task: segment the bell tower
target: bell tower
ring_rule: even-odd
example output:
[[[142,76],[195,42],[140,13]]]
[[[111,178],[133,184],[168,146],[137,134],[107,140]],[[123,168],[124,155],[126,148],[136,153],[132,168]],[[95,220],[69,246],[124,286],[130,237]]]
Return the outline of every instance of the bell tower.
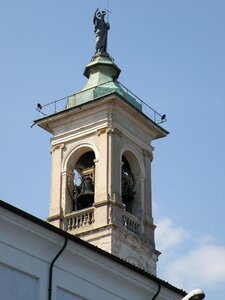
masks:
[[[96,41],[96,52],[90,63],[85,67],[84,74],[88,79],[86,84],[82,90],[68,98],[63,110],[49,115],[35,121],[36,124],[52,134],[51,145],[52,168],[51,173],[51,183],[50,204],[48,222],[137,266],[152,274],[156,275],[156,264],[159,253],[155,248],[154,234],[155,226],[153,222],[152,211],[151,181],[152,141],[166,136],[168,132],[143,112],[144,104],[126,91],[117,80],[121,71],[106,51],[106,47],[101,48],[104,41],[102,36],[102,42]],[[96,18],[104,19],[98,11]],[[98,20],[94,20],[96,29]]]

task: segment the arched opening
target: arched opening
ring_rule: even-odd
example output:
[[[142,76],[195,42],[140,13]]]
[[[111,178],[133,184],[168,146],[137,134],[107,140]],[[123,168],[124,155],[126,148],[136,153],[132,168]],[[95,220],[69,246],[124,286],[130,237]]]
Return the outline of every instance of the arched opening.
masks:
[[[95,184],[95,180],[94,176],[95,172],[94,167],[95,153],[88,148],[88,150],[86,147],[86,151],[78,151],[74,153],[70,159],[70,163],[68,164],[67,181],[67,189],[68,195],[72,203],[72,210],[75,211],[91,207],[94,201],[94,196],[95,190],[94,188]]]
[[[135,192],[134,189],[135,182],[134,180],[134,176],[131,170],[130,164],[129,163],[125,156],[123,154],[122,159],[121,179],[122,183],[121,185],[122,191],[122,202],[125,206],[126,211],[132,213],[133,209],[133,204]]]
[[[141,170],[139,162],[137,158],[131,151],[128,150],[123,153],[122,157],[121,178],[121,188],[122,202],[126,211],[134,215],[139,218],[141,218],[141,187],[140,182]]]

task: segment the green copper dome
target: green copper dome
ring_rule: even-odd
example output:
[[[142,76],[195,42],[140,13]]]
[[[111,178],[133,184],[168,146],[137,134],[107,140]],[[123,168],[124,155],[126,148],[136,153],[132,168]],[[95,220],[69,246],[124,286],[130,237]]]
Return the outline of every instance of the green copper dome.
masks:
[[[124,91],[120,85],[117,80],[121,71],[118,67],[107,54],[103,55],[104,54],[96,54],[93,59],[86,67],[84,71],[84,75],[89,79],[86,84],[81,91],[72,96],[69,97],[66,108],[69,108],[83,104],[104,96],[114,93],[118,93],[123,98],[138,109],[141,110],[141,104],[137,102],[134,98]]]

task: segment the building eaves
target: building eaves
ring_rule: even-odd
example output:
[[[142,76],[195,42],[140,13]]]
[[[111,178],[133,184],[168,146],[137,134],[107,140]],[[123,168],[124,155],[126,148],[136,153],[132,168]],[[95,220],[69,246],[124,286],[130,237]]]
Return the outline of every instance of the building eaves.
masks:
[[[151,274],[146,272],[127,262],[91,244],[56,227],[18,208],[4,201],[0,200],[0,206],[4,209],[38,225],[65,238],[65,237],[69,240],[82,246],[95,252],[96,253],[116,262],[143,276],[168,289],[185,297],[186,292],[182,290],[177,288],[174,286]]]
[[[35,125],[40,125],[46,121],[51,119],[54,118],[54,119],[58,117],[59,118],[66,113],[72,113],[77,110],[81,110],[82,109],[91,103],[95,103],[100,101],[105,99],[104,98],[107,96],[107,97],[111,96],[115,96],[122,102],[123,102],[134,109],[135,111],[141,115],[149,122],[159,130],[165,135],[168,135],[169,133],[167,130],[162,127],[151,118],[144,113],[131,103],[125,99],[122,95],[115,91],[107,94],[108,95],[101,96],[85,103],[68,108],[43,117],[35,120],[33,121]]]

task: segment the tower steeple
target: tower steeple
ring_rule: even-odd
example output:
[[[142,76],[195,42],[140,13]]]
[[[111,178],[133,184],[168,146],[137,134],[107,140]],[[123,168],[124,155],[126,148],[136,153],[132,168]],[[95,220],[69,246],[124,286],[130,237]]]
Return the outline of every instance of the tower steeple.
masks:
[[[81,91],[68,98],[66,108],[59,112],[35,121],[37,125],[52,133],[51,146],[52,164],[50,206],[48,221],[58,227],[91,243],[151,273],[156,275],[156,263],[159,253],[155,248],[154,235],[154,226],[152,215],[151,176],[152,148],[151,144],[152,140],[166,136],[167,132],[150,118],[142,112],[142,105],[137,100],[121,87],[117,80],[121,71],[106,52],[98,51],[84,70],[84,75],[89,79]]]

